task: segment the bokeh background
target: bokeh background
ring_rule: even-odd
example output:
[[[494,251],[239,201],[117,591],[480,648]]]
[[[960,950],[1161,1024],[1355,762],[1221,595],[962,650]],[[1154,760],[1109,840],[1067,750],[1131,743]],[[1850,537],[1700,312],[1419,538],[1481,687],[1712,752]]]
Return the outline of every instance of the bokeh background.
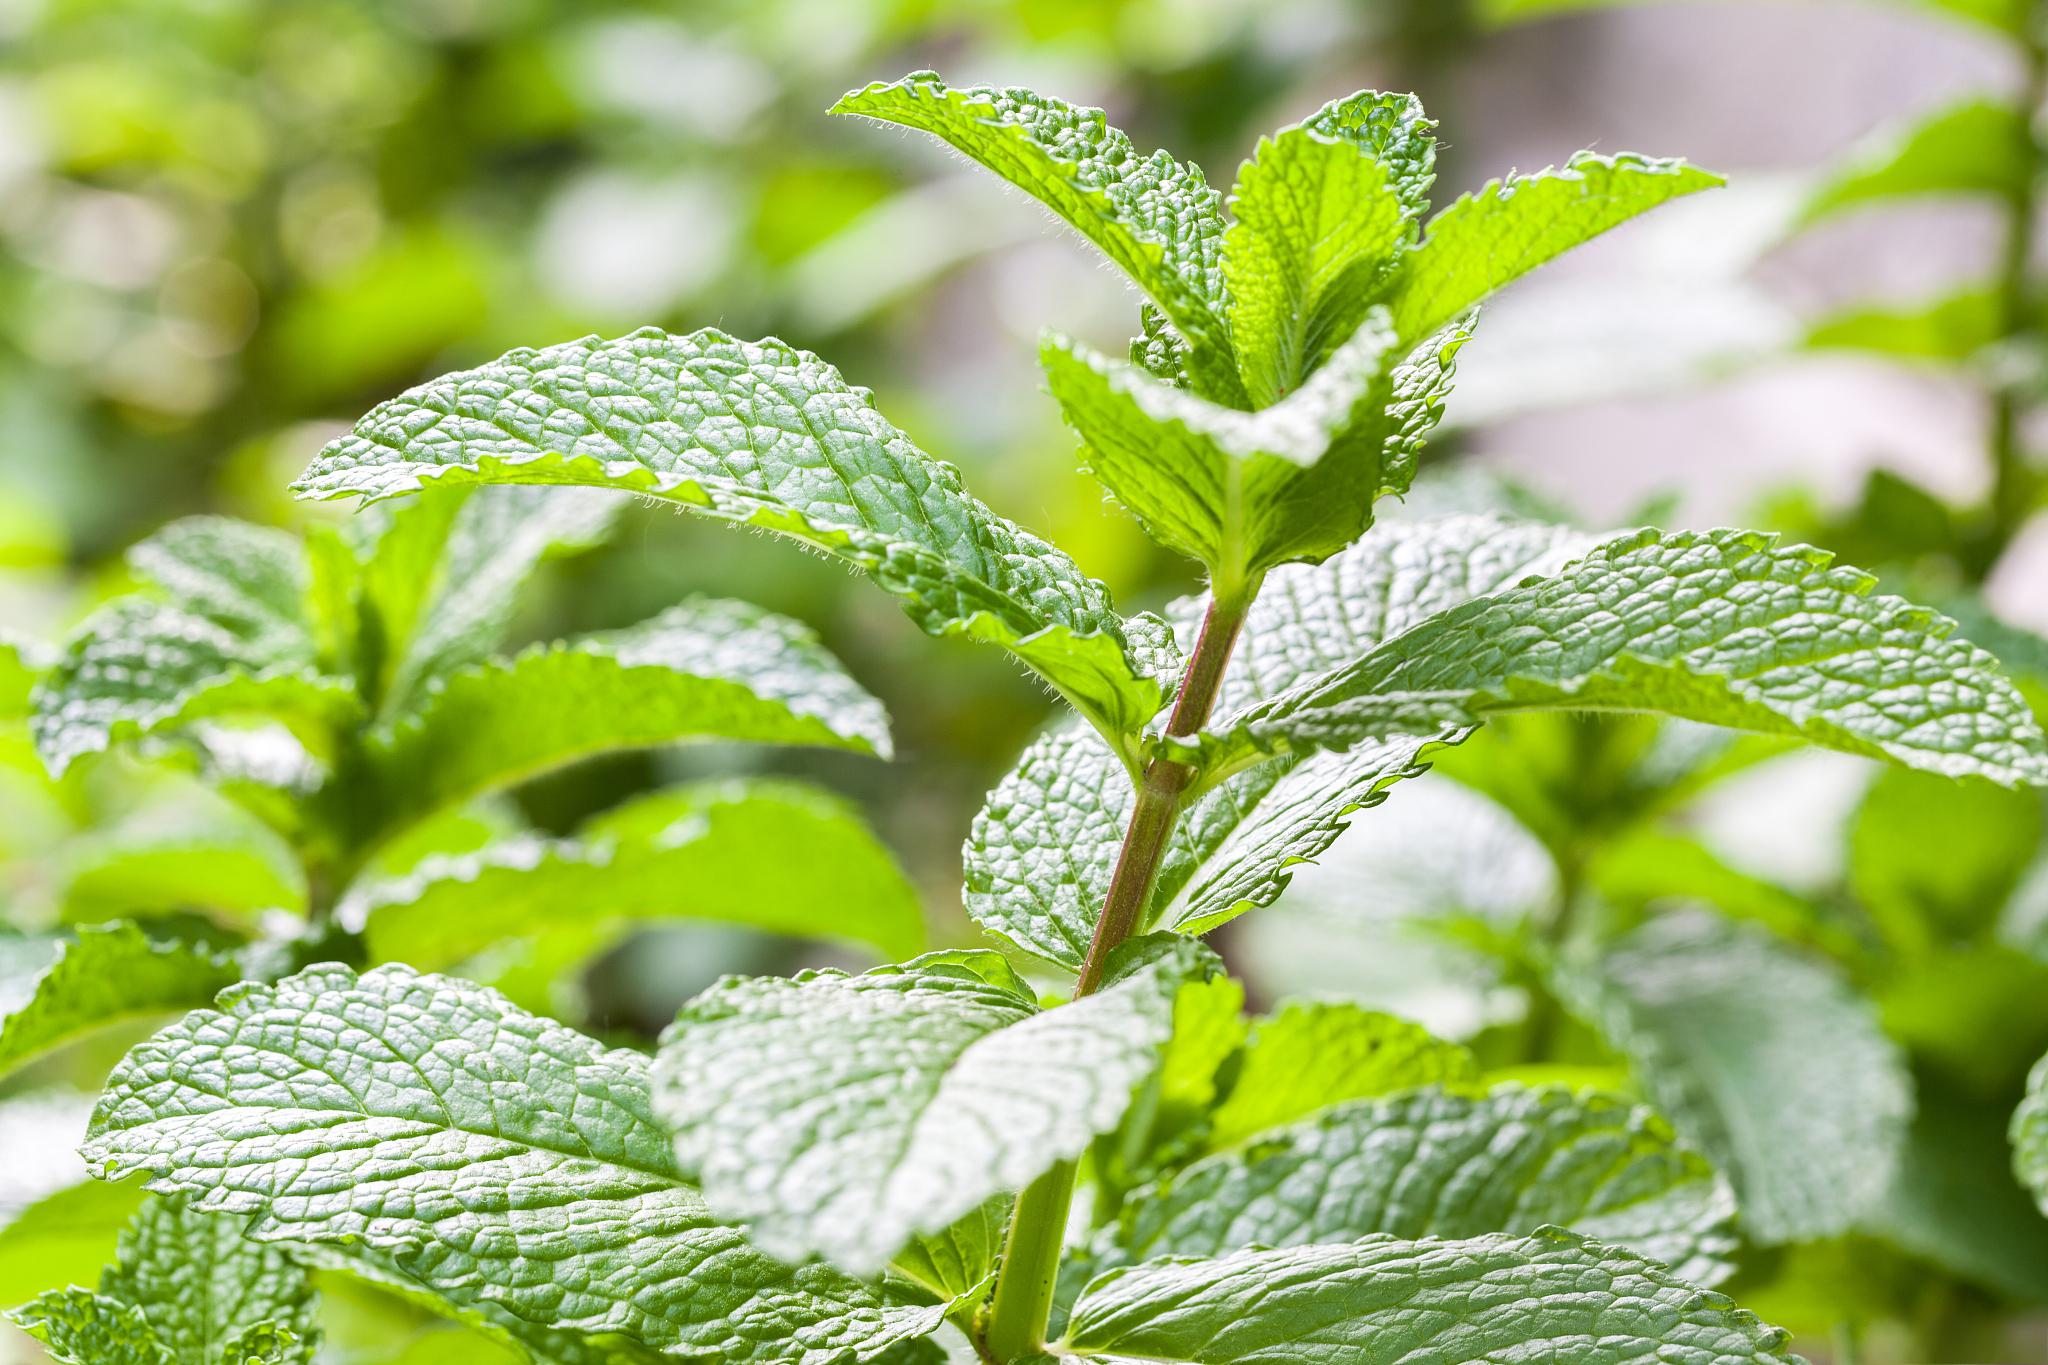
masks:
[[[1226,186],[1257,135],[1359,86],[1416,90],[1441,124],[1440,198],[1513,168],[1536,170],[1583,148],[1685,156],[1729,175],[1731,187],[1658,211],[1511,290],[1484,318],[1429,464],[1501,473],[1595,525],[1765,523],[1822,534],[1889,469],[1965,508],[1986,496],[1991,410],[1984,374],[1936,336],[1843,347],[1837,315],[1945,297],[1990,275],[2003,249],[2003,207],[1967,196],[1880,206],[1799,230],[1812,189],[1874,132],[1979,91],[2010,99],[2029,78],[2020,52],[1980,22],[2001,0],[1607,5],[1532,0],[971,0],[0,0],[0,625],[52,641],[125,581],[119,552],[170,518],[211,510],[287,526],[347,511],[292,502],[284,487],[325,440],[383,396],[512,347],[652,325],[778,335],[828,356],[994,507],[1065,546],[1132,610],[1197,588],[1085,479],[1034,368],[1037,333],[1050,325],[1119,351],[1137,303],[1118,278],[1035,208],[927,142],[824,115],[844,89],[930,66],[955,83],[1023,84],[1106,108],[1142,147],[1169,146]],[[746,597],[812,622],[896,717],[898,763],[770,758],[858,796],[915,873],[945,931],[959,937],[958,848],[977,805],[1051,707],[998,653],[934,643],[833,566],[721,528],[649,509],[608,546],[557,568],[521,622],[528,638],[632,623],[693,590]],[[704,929],[650,935],[592,972],[589,1012],[600,1025],[647,1028],[720,970],[779,968],[818,954]],[[535,820],[553,827],[726,756],[689,753],[590,764],[522,794]],[[62,832],[27,774],[0,777],[0,896],[38,896],[38,849]],[[2014,623],[2048,629],[2048,529],[2036,522],[1981,565],[1993,609]]]

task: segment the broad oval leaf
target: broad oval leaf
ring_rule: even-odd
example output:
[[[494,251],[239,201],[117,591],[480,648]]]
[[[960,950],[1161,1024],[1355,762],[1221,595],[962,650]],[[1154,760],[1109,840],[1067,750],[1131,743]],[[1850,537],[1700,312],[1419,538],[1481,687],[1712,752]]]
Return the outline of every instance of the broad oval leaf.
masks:
[[[603,751],[709,739],[816,745],[887,755],[891,745],[884,711],[801,624],[745,603],[694,598],[631,628],[534,646],[512,658],[487,661],[439,679],[413,712],[372,737],[370,747],[389,805],[385,821],[390,826]]]
[[[2013,103],[1978,97],[1943,107],[1901,129],[1888,128],[1854,151],[1842,166],[1822,178],[1803,207],[1800,226],[1808,226],[1857,205],[1904,196],[1973,193],[2005,196],[2020,193],[2031,174],[2034,158],[2026,114]]]
[[[1212,770],[1257,761],[1262,754],[1301,753],[1478,723],[1490,712],[1531,708],[1642,711],[1776,734],[1954,776],[1977,775],[2008,783],[2048,782],[2048,743],[2026,702],[1986,652],[1955,635],[1953,621],[1896,597],[1874,593],[1872,576],[1834,564],[1828,554],[1756,532],[1662,533],[1647,530],[1609,543],[1554,577],[1453,607],[1364,655],[1226,720],[1204,740]]]
[[[1122,1213],[1113,1245],[1128,1262],[1167,1256],[1221,1256],[1248,1245],[1279,1247],[1352,1241],[1374,1233],[1409,1238],[1528,1233],[1550,1223],[1629,1248],[1694,1283],[1713,1286],[1733,1272],[1735,1197],[1700,1154],[1680,1144],[1670,1126],[1647,1109],[1611,1095],[1577,1095],[1560,1087],[1504,1087],[1476,1096],[1430,1087],[1385,1098],[1352,1101],[1199,1162],[1131,1199]]]
[[[81,1151],[97,1171],[115,1177],[141,1172],[152,1191],[188,1197],[196,1210],[245,1215],[257,1240],[303,1243],[323,1260],[430,1293],[450,1310],[545,1350],[578,1334],[617,1335],[676,1356],[783,1365],[841,1365],[936,1329],[944,1306],[904,1306],[824,1266],[775,1263],[714,1217],[677,1170],[668,1139],[652,1116],[645,1060],[526,1013],[485,988],[392,965],[358,974],[330,963],[268,985],[246,984],[133,1049],[110,1078]]]
[[[773,341],[745,342],[712,329],[677,336],[649,328],[615,340],[589,338],[540,350],[516,350],[480,368],[444,376],[380,405],[325,450],[295,487],[302,495],[381,497],[434,483],[566,484],[618,488],[661,497],[716,518],[786,534],[855,564],[895,597],[926,632],[994,641],[1035,670],[1113,737],[1134,733],[1159,709],[1167,690],[1100,584],[1083,576],[1070,558],[967,495],[954,468],[926,455],[879,414],[869,391],[850,386],[820,358]]]
[[[1837,1235],[1855,1225],[1883,1196],[1897,1169],[1913,1107],[1911,1081],[1902,1055],[1881,1030],[1872,1010],[1829,968],[1785,949],[1761,934],[1698,912],[1665,916],[1632,933],[1592,964],[1565,967],[1559,988],[1631,1063],[1651,1101],[1734,1183],[1747,1237],[1765,1245]]]
[[[401,961],[426,969],[450,968],[509,939],[560,928],[565,920],[582,920],[596,944],[638,922],[678,918],[703,919],[869,946],[886,958],[909,956],[924,944],[923,918],[914,887],[850,804],[823,791],[788,782],[736,781],[662,791],[634,799],[593,819],[571,839],[507,836],[471,852],[433,854],[401,874],[356,883],[338,911],[343,921],[363,928],[373,960]]]
[[[1600,1365],[1667,1359],[1714,1365],[1794,1365],[1786,1333],[1631,1252],[1548,1227],[1532,1235],[1410,1241],[1378,1235],[1347,1244],[1244,1250],[1206,1261],[1166,1259],[1109,1273],[1089,1284],[1073,1311],[1065,1347],[1080,1354],[1204,1365],[1327,1365],[1354,1360],[1563,1361]]]
[[[766,1249],[792,1258],[815,1252],[857,1275],[876,1272],[917,1234],[941,1231],[993,1195],[1017,1190],[1115,1125],[1130,1104],[1133,1089],[1160,1065],[1181,984],[1207,971],[1213,958],[1185,942],[1097,994],[1043,1011],[995,953],[941,952],[855,977],[819,971],[795,978],[728,978],[687,1005],[664,1036],[656,1072],[659,1111],[673,1127],[681,1166],[698,1177],[713,1208],[746,1224]]]

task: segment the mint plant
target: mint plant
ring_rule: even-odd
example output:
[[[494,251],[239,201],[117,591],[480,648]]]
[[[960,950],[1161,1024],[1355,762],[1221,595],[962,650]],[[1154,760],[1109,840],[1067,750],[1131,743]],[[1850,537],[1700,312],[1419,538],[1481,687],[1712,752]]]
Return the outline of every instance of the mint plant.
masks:
[[[1714,177],[1678,162],[1614,155],[1490,183],[1429,217],[1435,130],[1412,97],[1364,92],[1262,141],[1226,205],[1194,166],[1137,151],[1097,113],[1020,90],[954,89],[927,73],[849,94],[837,110],[929,131],[1033,195],[1103,251],[1147,295],[1128,362],[1055,335],[1043,347],[1049,382],[1096,478],[1161,542],[1200,564],[1210,588],[1155,615],[1124,615],[1069,557],[988,509],[822,359],[779,342],[650,330],[513,353],[387,401],[326,449],[297,487],[309,497],[388,498],[492,484],[622,489],[801,542],[863,570],[925,631],[995,643],[1048,684],[1075,714],[1032,746],[977,817],[964,859],[968,908],[1004,948],[943,949],[868,972],[725,979],[686,1005],[652,1057],[607,1047],[458,977],[329,962],[237,986],[129,1052],[106,1085],[83,1150],[92,1169],[246,1226],[256,1241],[420,1299],[544,1360],[924,1361],[952,1343],[999,1365],[1056,1358],[1214,1363],[1367,1357],[1786,1360],[1787,1337],[1721,1296],[1746,1219],[1774,1216],[1647,1106],[1554,1085],[1488,1084],[1473,1053],[1381,1012],[1299,1001],[1247,1020],[1243,989],[1199,936],[1270,901],[1392,787],[1503,714],[1557,711],[1653,712],[1866,754],[1942,776],[2048,783],[2048,741],[2017,690],[1942,616],[1873,590],[1869,577],[1754,532],[1588,534],[1494,515],[1374,524],[1378,499],[1406,492],[1478,301],[1547,258]],[[549,733],[586,715],[553,689],[483,711]],[[777,908],[828,926],[844,912],[830,891]],[[755,700],[792,682],[782,663],[748,674]],[[804,737],[870,738],[806,712]],[[614,694],[594,710],[637,725],[638,699]],[[299,676],[280,691],[320,705],[327,691]],[[447,745],[411,779],[437,788]],[[270,685],[261,665],[230,694]]]
[[[158,812],[96,832],[58,901],[66,924],[1,940],[0,1069],[12,1069],[57,1044],[123,1018],[199,1006],[228,984],[330,957],[454,966],[491,953],[491,971],[525,998],[548,999],[553,982],[638,921],[686,915],[842,939],[891,956],[918,949],[924,932],[914,894],[891,857],[843,801],[788,781],[736,780],[658,789],[599,814],[570,839],[534,833],[497,794],[547,771],[601,752],[701,740],[817,745],[870,754],[889,751],[884,713],[801,625],[742,603],[697,598],[631,628],[499,652],[521,586],[543,558],[606,535],[622,500],[577,490],[438,490],[341,527],[315,526],[305,537],[215,517],[176,522],[134,549],[129,566],[145,587],[98,610],[43,670],[27,699],[36,745],[54,775],[111,748],[197,771],[218,805],[167,823]],[[828,866],[763,856],[790,843],[816,847]],[[830,894],[839,908],[828,923],[792,910]]]

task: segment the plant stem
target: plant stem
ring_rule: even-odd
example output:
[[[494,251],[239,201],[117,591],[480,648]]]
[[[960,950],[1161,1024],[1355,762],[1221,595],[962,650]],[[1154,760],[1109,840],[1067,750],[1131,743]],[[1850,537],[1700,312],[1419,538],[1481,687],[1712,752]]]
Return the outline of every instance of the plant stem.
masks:
[[[2034,223],[2040,204],[2036,184],[2043,152],[2034,129],[2035,118],[2048,91],[2048,38],[2034,26],[2026,33],[2026,71],[2021,98],[2026,169],[2009,201],[2009,218],[1998,283],[2001,336],[2009,341],[2034,332],[2034,299],[2030,268]],[[1970,566],[1973,578],[1981,579],[1994,566],[2030,512],[2034,494],[2034,471],[2030,468],[2021,428],[2023,409],[2022,380],[2000,374],[1994,378],[1990,432],[1993,485],[1990,500],[1989,526],[1984,545]]]
[[[1014,1362],[1045,1350],[1045,1336],[1078,1169],[1076,1161],[1063,1161],[1032,1182],[1018,1197],[1007,1234],[988,1321],[986,1348],[999,1361]],[[1146,767],[1101,912],[1075,988],[1075,1000],[1100,988],[1110,956],[1140,925],[1194,770],[1182,764],[1156,758]],[[1211,598],[1166,728],[1168,735],[1185,738],[1206,724],[1249,605],[1250,592],[1229,599]]]

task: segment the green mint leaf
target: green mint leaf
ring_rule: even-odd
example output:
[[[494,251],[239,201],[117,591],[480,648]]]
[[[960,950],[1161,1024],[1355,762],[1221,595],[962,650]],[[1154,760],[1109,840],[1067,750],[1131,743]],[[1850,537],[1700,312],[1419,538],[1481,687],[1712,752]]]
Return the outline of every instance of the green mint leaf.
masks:
[[[1387,298],[1398,334],[1410,343],[1431,335],[1496,290],[1538,266],[1668,200],[1723,183],[1719,177],[1679,161],[1624,154],[1609,157],[1580,152],[1563,167],[1496,180],[1454,202],[1431,220],[1422,244],[1406,255],[1401,275]]]
[[[882,706],[849,677],[806,626],[748,604],[715,599],[692,599],[628,629],[538,645],[511,658],[493,660],[438,679],[413,712],[372,737],[371,750],[390,802],[390,820],[427,813],[601,752],[705,739],[816,745],[887,755],[891,747]]]
[[[1369,320],[1304,386],[1274,406],[1253,413],[1221,406],[1053,335],[1040,348],[1050,387],[1069,424],[1086,443],[1089,469],[1143,524],[1153,539],[1208,566],[1216,579],[1238,591],[1276,565],[1296,559],[1321,560],[1353,541],[1372,523],[1371,506],[1379,494],[1405,486],[1405,471],[1389,457],[1407,454],[1391,369],[1397,356],[1383,317],[1379,325]]]
[[[1367,1235],[1462,1238],[1493,1232],[1528,1234],[1549,1223],[1628,1248],[1694,1283],[1713,1286],[1733,1274],[1735,1196],[1701,1155],[1681,1145],[1669,1125],[1650,1111],[1612,1095],[1575,1095],[1562,1087],[1502,1087],[1478,1096],[1428,1087],[1381,1099],[1353,1101],[1194,1164],[1127,1203],[1113,1241],[1128,1263],[1168,1256],[1222,1256],[1247,1245],[1282,1247],[1354,1241]]]
[[[1802,209],[1801,225],[1810,225],[1856,206],[1891,198],[1936,194],[2016,195],[2032,174],[2033,159],[2026,117],[2016,105],[1975,97],[1944,107],[1902,129],[1887,129],[1853,152],[1846,162],[1817,185]]]
[[[1225,229],[1218,195],[1197,166],[1176,161],[1162,150],[1143,157],[1124,134],[1108,125],[1102,110],[1080,107],[1024,89],[950,88],[933,72],[917,72],[895,83],[878,82],[843,96],[830,112],[858,115],[923,131],[939,138],[1035,198],[1095,245],[1143,290],[1189,345],[1195,389],[1222,402],[1242,399],[1229,358],[1221,253]]]
[[[40,1198],[0,1226],[0,1303],[24,1303],[52,1284],[89,1285],[113,1256],[117,1238],[148,1197],[138,1189],[88,1179]]]
[[[246,984],[133,1049],[108,1081],[82,1150],[90,1166],[112,1177],[142,1171],[151,1190],[189,1197],[197,1210],[246,1216],[256,1239],[303,1244],[326,1262],[433,1296],[449,1310],[549,1352],[583,1334],[617,1334],[656,1351],[758,1365],[841,1365],[937,1328],[943,1308],[899,1306],[827,1267],[777,1264],[714,1219],[676,1169],[668,1138],[653,1120],[645,1060],[523,1012],[483,987],[388,966],[362,974],[325,964],[271,985]]]
[[[0,936],[0,1075],[44,1053],[98,1028],[198,1006],[240,977],[231,960],[200,944],[150,938],[138,925],[126,921],[86,926],[60,934]]]
[[[1262,753],[1300,753],[1478,723],[1491,712],[1529,708],[1645,711],[1784,736],[1953,776],[1978,775],[2009,783],[2048,781],[2048,746],[2028,706],[1987,653],[1953,634],[1954,622],[1896,597],[1874,593],[1871,576],[1833,564],[1825,553],[1751,531],[1637,533],[1601,547],[1557,576],[1454,607],[1365,655],[1223,722],[1207,743],[1225,766]]]
[[[267,645],[283,652],[302,648],[307,634],[306,599],[311,579],[299,541],[287,532],[227,518],[193,517],[170,524],[132,548],[126,558],[137,577],[160,588],[168,600],[235,633],[258,650]]]
[[[1318,567],[1292,566],[1274,572],[1253,606],[1218,702],[1226,713],[1279,695],[1304,678],[1350,661],[1444,609],[1554,569],[1591,543],[1568,529],[1485,516],[1463,516],[1423,522],[1394,522]],[[1036,740],[977,815],[964,853],[966,905],[983,927],[1038,957],[1077,970],[1090,938],[1129,813],[1131,794],[1107,745],[1071,727]],[[1422,770],[1421,757],[1440,740],[1456,741],[1462,730],[1431,737],[1404,737],[1245,772],[1193,804],[1177,828],[1154,893],[1152,925],[1199,933],[1278,897],[1295,864],[1318,857],[1345,830],[1350,815],[1383,799],[1388,785]],[[1191,598],[1171,610],[1190,638],[1204,602]]]
[[[210,717],[241,712],[323,724],[341,724],[354,716],[359,706],[352,680],[324,672],[310,635],[286,636],[265,625],[233,627],[174,605],[132,596],[114,601],[88,619],[32,694],[32,726],[38,751],[53,774],[60,775],[79,757]]]
[[[1253,1025],[1229,1093],[1213,1114],[1209,1146],[1220,1149],[1302,1118],[1332,1104],[1426,1086],[1472,1088],[1479,1082],[1478,1064],[1467,1048],[1438,1040],[1421,1027],[1395,1017],[1342,1002],[1291,1001]]]
[[[1832,970],[1752,932],[1701,913],[1662,917],[1627,937],[1590,967],[1566,969],[1561,989],[1630,1061],[1651,1101],[1734,1183],[1746,1234],[1764,1245],[1829,1236],[1846,1231],[1876,1204],[1894,1176],[1912,1107],[1910,1079],[1898,1050],[1885,1036],[1871,1010]]]
[[[118,598],[87,619],[33,691],[32,723],[39,754],[57,775],[78,758],[123,742],[231,712],[254,712],[317,724],[343,722],[357,709],[353,682],[332,669],[309,613],[310,575],[299,541],[282,532],[221,518],[201,517],[173,523],[129,551],[130,568],[157,593]]]
[[[916,1235],[939,1232],[994,1195],[1020,1189],[1060,1160],[1073,1158],[1124,1115],[1134,1087],[1158,1067],[1181,983],[1208,970],[1213,958],[1183,942],[1162,960],[1072,1004],[1041,1011],[993,952],[944,953],[852,977],[825,971],[795,978],[730,978],[690,1002],[665,1034],[655,1073],[659,1108],[674,1129],[681,1167],[697,1176],[713,1209],[745,1223],[764,1249],[791,1259],[815,1252],[854,1274],[874,1274]]]
[[[434,380],[376,408],[316,460],[296,488],[307,497],[386,496],[433,482],[567,484],[620,488],[664,498],[714,517],[789,535],[863,568],[929,633],[989,640],[1011,651],[1114,737],[1137,733],[1168,695],[1137,656],[1103,586],[1083,576],[1068,557],[967,495],[955,470],[920,451],[876,411],[869,391],[852,387],[818,357],[774,342],[746,343],[711,329],[675,337],[650,328],[616,340],[587,339],[545,349],[514,351],[487,365]]]
[[[1006,1193],[989,1198],[939,1232],[917,1235],[893,1258],[892,1269],[922,1285],[941,1298],[955,1301],[972,1299],[991,1285],[993,1273],[999,1260],[1014,1197]]]
[[[200,1213],[163,1198],[147,1201],[120,1238],[115,1261],[100,1278],[100,1294],[140,1308],[153,1333],[179,1365],[241,1365],[253,1355],[268,1365],[309,1365],[319,1338],[317,1302],[308,1273],[278,1250],[249,1240],[241,1219]]]
[[[56,1365],[180,1365],[150,1329],[139,1308],[78,1288],[50,1291],[8,1314],[13,1322],[44,1345]]]
[[[542,559],[553,553],[590,546],[603,538],[627,500],[616,494],[584,489],[448,489],[428,491],[395,507],[365,555],[360,573],[364,606],[376,622],[376,693],[387,716],[416,708],[432,681],[488,657],[502,639],[520,590]]]
[[[1264,408],[1291,393],[1357,330],[1402,250],[1414,241],[1434,172],[1434,128],[1413,96],[1364,92],[1327,106],[1310,119],[1261,141],[1254,158],[1242,167],[1230,201],[1234,220],[1224,236],[1222,271],[1231,299],[1230,338],[1252,407]]]
[[[1242,1250],[1209,1260],[1167,1260],[1111,1272],[1089,1284],[1071,1316],[1066,1348],[1085,1355],[1207,1365],[1277,1365],[1357,1359],[1556,1360],[1615,1365],[1657,1357],[1695,1359],[1721,1365],[1792,1365],[1787,1333],[1764,1325],[1721,1295],[1696,1288],[1662,1267],[1627,1251],[1548,1227],[1530,1236],[1411,1241],[1377,1235],[1348,1244]]]
[[[571,839],[509,836],[468,851],[428,855],[402,873],[357,882],[337,912],[345,923],[362,925],[373,960],[400,960],[425,969],[453,967],[508,940],[557,928],[563,905],[588,907],[576,917],[598,948],[635,924],[672,918],[713,920],[869,946],[890,959],[915,954],[924,944],[923,918],[915,890],[888,851],[844,799],[796,783],[755,780],[672,789],[638,797],[594,818]]]
[[[1972,288],[1940,298],[1900,308],[1857,308],[1820,320],[1808,329],[1803,344],[1811,349],[1867,352],[1903,360],[1960,365],[1999,340],[2005,331],[2004,307],[2000,291],[1989,286]]]

